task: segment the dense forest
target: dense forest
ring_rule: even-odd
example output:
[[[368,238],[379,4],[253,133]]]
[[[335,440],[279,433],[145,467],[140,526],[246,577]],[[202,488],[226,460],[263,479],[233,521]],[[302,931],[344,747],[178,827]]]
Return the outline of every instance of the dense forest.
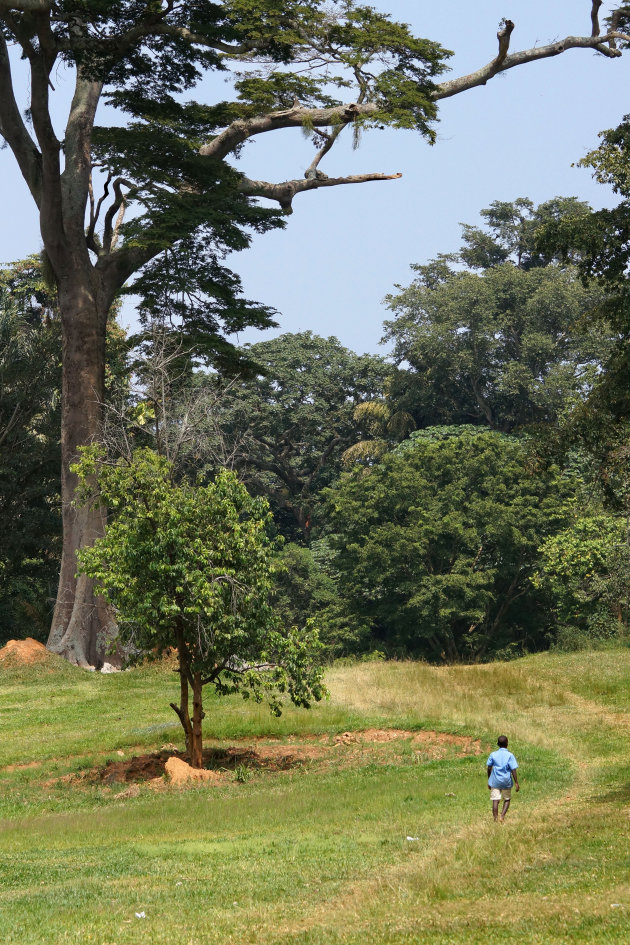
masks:
[[[252,496],[267,503],[266,536],[275,556],[271,597],[276,620],[308,636],[317,627],[328,658],[350,655],[414,656],[437,662],[505,658],[553,646],[573,648],[627,636],[630,577],[628,404],[627,185],[616,176],[619,152],[628,147],[625,124],[609,134],[589,159],[602,178],[613,181],[623,198],[618,210],[595,212],[575,198],[556,198],[538,206],[523,198],[482,209],[480,224],[463,226],[460,250],[412,266],[413,280],[388,297],[382,357],[348,351],[337,340],[303,332],[248,345],[224,368],[208,365],[189,339],[183,340],[154,312],[137,335],[126,337],[110,314],[102,443],[109,464],[135,464],[140,450],[163,455],[173,482],[207,489],[226,468],[235,472]],[[55,293],[39,256],[0,272],[0,501],[1,637],[48,636],[61,550],[59,461],[60,331]]]

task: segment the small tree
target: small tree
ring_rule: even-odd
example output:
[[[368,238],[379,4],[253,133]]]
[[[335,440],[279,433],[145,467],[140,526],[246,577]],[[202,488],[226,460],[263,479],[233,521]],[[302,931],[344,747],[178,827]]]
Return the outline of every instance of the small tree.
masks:
[[[103,447],[86,447],[75,469],[84,491],[113,512],[104,536],[79,554],[80,571],[95,580],[98,589],[119,614],[119,640],[137,652],[159,655],[176,646],[180,679],[180,702],[171,704],[184,729],[188,756],[193,767],[202,767],[203,687],[212,683],[219,694],[240,693],[259,702],[267,697],[272,713],[280,715],[282,695],[286,692],[294,704],[306,707],[323,696],[322,670],[311,663],[311,655],[317,645],[315,631],[281,630],[268,601],[273,582],[275,549],[266,532],[270,514],[265,500],[251,497],[233,473],[224,470],[207,486],[174,481],[172,464],[149,449],[136,450],[130,462],[122,459],[108,464]]]

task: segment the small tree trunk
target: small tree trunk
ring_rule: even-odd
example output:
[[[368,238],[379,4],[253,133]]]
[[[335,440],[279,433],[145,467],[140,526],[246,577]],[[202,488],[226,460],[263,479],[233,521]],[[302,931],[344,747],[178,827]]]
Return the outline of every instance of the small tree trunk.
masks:
[[[190,673],[190,660],[182,631],[177,631],[177,641],[180,682],[180,702],[178,707],[175,703],[170,704],[180,720],[185,736],[186,752],[190,765],[194,768],[203,768],[202,747],[202,721],[204,717],[202,702],[202,678],[200,673]],[[189,710],[189,682],[192,682],[193,696],[193,710],[192,721]]]
[[[68,468],[77,459],[79,446],[91,443],[99,435],[104,388],[107,305],[98,302],[88,279],[79,275],[58,286],[63,345],[62,364],[62,502],[63,544],[59,589],[47,648],[78,665],[99,668],[104,662],[109,642],[115,630],[114,622],[103,600],[94,593],[93,582],[84,576],[77,577],[77,550],[91,544],[104,532],[104,515],[100,508],[74,505],[77,478]]]
[[[202,743],[202,722],[204,715],[202,701],[202,682],[201,673],[195,672],[193,675],[193,707],[192,730],[192,738],[190,756],[190,763],[193,768],[203,768]]]
[[[188,682],[187,671],[182,671],[180,663],[180,704],[178,709],[176,709],[184,730],[185,737],[186,753],[190,760],[192,753],[192,727],[188,708],[189,702]]]

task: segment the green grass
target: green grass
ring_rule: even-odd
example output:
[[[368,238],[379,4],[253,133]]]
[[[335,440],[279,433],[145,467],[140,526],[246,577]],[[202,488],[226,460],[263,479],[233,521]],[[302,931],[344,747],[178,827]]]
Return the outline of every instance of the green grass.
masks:
[[[308,712],[290,708],[277,720],[262,708],[234,699],[207,698],[205,734],[226,743],[264,738],[328,746],[336,733],[371,728],[432,730],[480,739],[480,755],[464,754],[452,744],[434,759],[409,737],[379,745],[351,745],[287,770],[252,769],[248,778],[226,777],[220,785],[156,791],[141,785],[138,796],[116,797],[124,786],[104,786],[92,774],[107,760],[158,749],[166,742],[182,743],[169,702],[177,693],[177,679],[168,667],[154,666],[110,676],[90,675],[57,662],[0,672],[0,942],[24,945],[135,945],[140,942],[173,945],[256,942],[262,945],[376,945],[429,942],[433,945],[503,945],[508,939],[523,945],[621,945],[630,939],[628,834],[630,825],[630,651],[619,649],[587,654],[544,654],[505,664],[440,669],[417,663],[377,663],[335,667],[328,672],[329,700]],[[521,784],[504,827],[492,824],[483,762],[499,731],[506,731],[521,766]]]

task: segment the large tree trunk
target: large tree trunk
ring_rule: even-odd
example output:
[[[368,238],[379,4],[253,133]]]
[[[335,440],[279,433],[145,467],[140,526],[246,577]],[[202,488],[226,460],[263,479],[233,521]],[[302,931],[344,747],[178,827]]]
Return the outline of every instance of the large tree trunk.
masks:
[[[78,448],[93,441],[99,435],[104,389],[105,352],[107,306],[98,300],[89,279],[77,277],[59,285],[59,302],[61,314],[63,346],[62,387],[62,495],[63,545],[59,589],[48,644],[50,650],[81,666],[100,668],[106,657],[108,644],[114,629],[110,615],[102,599],[94,593],[93,582],[83,576],[77,577],[77,552],[103,534],[104,518],[102,510],[91,506],[74,504],[77,477],[69,470],[78,455]]]

